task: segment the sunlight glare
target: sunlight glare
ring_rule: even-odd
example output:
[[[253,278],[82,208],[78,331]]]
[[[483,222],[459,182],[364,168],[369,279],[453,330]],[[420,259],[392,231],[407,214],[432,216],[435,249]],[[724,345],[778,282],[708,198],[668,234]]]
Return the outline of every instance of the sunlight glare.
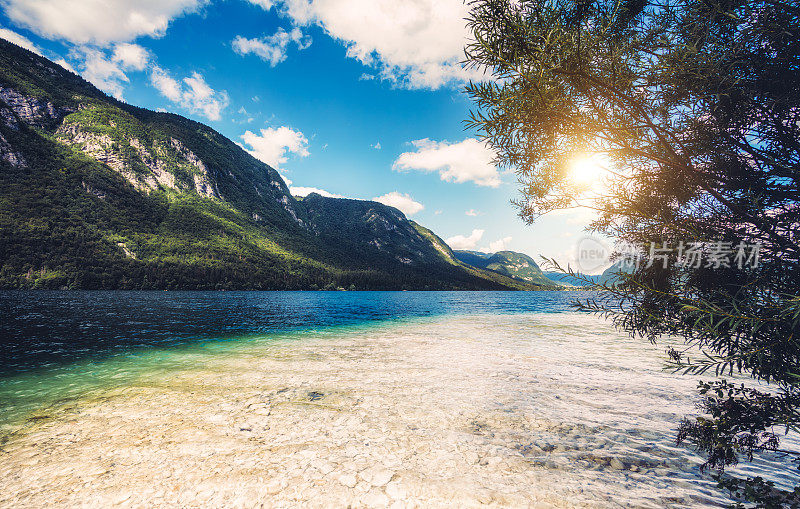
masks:
[[[574,158],[570,165],[570,177],[576,184],[585,185],[591,185],[598,182],[604,170],[603,165],[599,162],[597,157],[593,156],[582,156]]]

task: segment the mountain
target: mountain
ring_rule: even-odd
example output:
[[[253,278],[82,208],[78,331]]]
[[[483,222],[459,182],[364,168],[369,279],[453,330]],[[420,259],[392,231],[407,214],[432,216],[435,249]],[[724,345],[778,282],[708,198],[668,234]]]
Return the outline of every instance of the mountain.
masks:
[[[592,284],[612,286],[618,283],[621,278],[620,273],[629,273],[633,271],[634,265],[629,261],[621,260],[608,267],[604,272],[598,275],[591,275],[581,274],[582,278],[588,281],[584,281],[576,278],[572,275],[560,272],[544,272],[549,279],[574,286],[592,286]]]
[[[454,252],[457,259],[464,263],[480,269],[487,270],[517,280],[548,287],[557,287],[562,285],[547,278],[533,259],[527,254],[510,251],[501,251],[491,254],[465,250]]]
[[[580,274],[581,277],[587,279],[588,282],[577,278],[567,273],[556,271],[545,271],[544,274],[549,279],[563,284],[577,287],[586,286],[590,286],[598,281],[601,275],[592,275]]]
[[[634,272],[635,264],[630,260],[621,260],[616,262],[602,273],[598,278],[598,284],[608,286],[613,286],[623,281],[623,274]]]
[[[488,264],[488,260],[492,255],[492,253],[485,253],[477,251],[462,250],[453,251],[458,260],[469,265],[480,268],[485,269]]]
[[[156,112],[132,106],[107,96],[80,77],[38,55],[0,39],[0,288],[175,289],[535,289],[539,286],[467,266],[455,259],[442,240],[407,218],[398,210],[375,202],[327,198],[313,194],[301,200],[295,199],[277,172],[210,127],[175,114]]]

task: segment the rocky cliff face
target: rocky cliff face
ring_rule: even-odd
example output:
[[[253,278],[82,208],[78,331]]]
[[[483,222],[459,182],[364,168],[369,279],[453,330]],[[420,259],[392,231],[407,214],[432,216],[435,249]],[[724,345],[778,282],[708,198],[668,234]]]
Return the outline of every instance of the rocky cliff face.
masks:
[[[58,108],[50,102],[27,96],[10,88],[0,87],[0,121],[7,128],[17,133],[23,125],[40,128],[51,127],[59,122],[64,116],[70,112],[70,108]],[[0,158],[15,167],[27,166],[25,158],[16,150],[10,144],[6,137],[0,134]]]
[[[117,172],[139,191],[148,192],[159,189],[183,192],[193,192],[206,198],[221,198],[209,175],[208,168],[195,154],[174,137],[161,141],[142,140],[134,136],[126,137],[117,130],[117,126],[112,119],[106,123],[87,123],[69,115],[56,130],[55,135],[57,140],[99,162],[108,166]]]
[[[56,107],[52,102],[25,95],[19,91],[8,88],[0,87],[0,99],[6,104],[0,112],[6,126],[15,129],[19,129],[19,121],[33,127],[46,128],[51,127],[61,121],[72,109],[64,106]]]
[[[0,40],[0,125],[16,133],[28,128],[114,170],[139,192],[166,191],[173,193],[189,193],[211,199],[235,201],[235,205],[254,208],[249,212],[263,218],[282,213],[295,224],[301,225],[304,219],[287,187],[275,170],[252,158],[232,142],[206,126],[175,115],[144,110],[127,105],[107,96],[77,76],[45,59]],[[0,129],[0,159],[18,167],[26,164],[26,157]],[[224,189],[228,189],[230,197],[225,195]]]

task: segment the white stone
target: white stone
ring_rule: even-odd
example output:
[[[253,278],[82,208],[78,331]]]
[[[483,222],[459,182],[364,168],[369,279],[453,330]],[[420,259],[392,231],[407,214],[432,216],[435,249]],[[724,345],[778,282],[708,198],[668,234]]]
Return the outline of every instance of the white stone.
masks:
[[[386,485],[391,480],[394,475],[393,471],[386,469],[378,469],[372,471],[370,477],[372,478],[368,481],[374,486],[377,487],[381,487]]]
[[[338,477],[339,481],[344,485],[350,488],[354,488],[357,483],[357,479],[355,475],[351,473],[346,473],[348,474],[343,474]]]
[[[623,463],[618,459],[616,458],[612,458],[610,462],[610,466],[612,469],[619,470],[623,470],[625,467]]]
[[[387,507],[390,502],[389,498],[383,493],[374,489],[363,495],[360,500],[364,504],[369,507]]]
[[[397,481],[392,481],[387,484],[385,489],[387,494],[391,497],[395,499],[402,499],[406,498],[407,492],[403,486]]]

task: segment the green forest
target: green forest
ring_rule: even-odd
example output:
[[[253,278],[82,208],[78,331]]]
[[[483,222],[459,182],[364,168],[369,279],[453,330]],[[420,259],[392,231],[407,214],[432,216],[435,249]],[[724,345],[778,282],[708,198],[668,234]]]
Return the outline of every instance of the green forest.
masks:
[[[177,115],[144,110],[110,98],[79,77],[44,58],[0,40],[0,96],[3,121],[0,127],[0,288],[83,289],[310,289],[537,289],[542,287],[458,262],[443,241],[396,210],[375,202],[307,196],[304,200],[294,199],[276,171],[209,127]]]

